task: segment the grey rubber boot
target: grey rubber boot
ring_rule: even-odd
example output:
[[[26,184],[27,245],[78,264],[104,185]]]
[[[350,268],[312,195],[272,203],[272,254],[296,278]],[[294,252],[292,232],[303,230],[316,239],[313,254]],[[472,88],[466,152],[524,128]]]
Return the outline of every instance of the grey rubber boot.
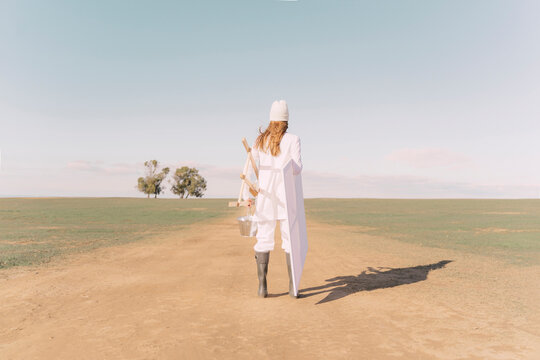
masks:
[[[289,295],[294,298],[298,298],[294,294],[293,282],[292,277],[292,271],[291,267],[290,254],[286,253],[285,252],[289,279]]]
[[[257,265],[257,270],[259,283],[258,296],[263,298],[267,297],[268,292],[267,289],[267,282],[266,278],[268,269],[269,257],[269,252],[256,252],[255,257]]]

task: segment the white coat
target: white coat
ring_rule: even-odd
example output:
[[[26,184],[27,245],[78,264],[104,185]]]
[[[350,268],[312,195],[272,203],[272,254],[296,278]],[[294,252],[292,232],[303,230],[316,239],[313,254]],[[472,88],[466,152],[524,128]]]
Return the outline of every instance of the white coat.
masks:
[[[258,182],[259,190],[255,205],[256,209],[255,216],[257,221],[266,221],[287,219],[287,213],[285,192],[285,188],[281,169],[292,159],[294,163],[294,175],[299,174],[302,170],[301,149],[299,137],[289,133],[285,133],[280,144],[280,154],[277,156],[273,156],[268,152],[264,152],[252,147],[252,153],[255,161],[259,169],[259,178]],[[248,198],[249,194],[246,186],[244,192],[244,198]],[[250,166],[250,173],[254,172]]]

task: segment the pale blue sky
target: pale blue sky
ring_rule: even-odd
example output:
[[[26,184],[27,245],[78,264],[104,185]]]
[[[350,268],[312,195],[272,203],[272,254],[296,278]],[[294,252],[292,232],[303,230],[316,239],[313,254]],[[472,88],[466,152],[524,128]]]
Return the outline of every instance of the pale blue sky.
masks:
[[[258,126],[266,124],[272,100],[286,98],[290,111],[290,132],[301,136],[305,168],[304,181],[306,197],[540,197],[540,1],[332,1],[302,0],[294,2],[272,1],[46,1],[3,0],[0,4],[0,148],[2,152],[0,196],[139,196],[134,187],[145,159],[157,159],[170,166],[197,165],[209,182],[208,197],[237,196],[244,155],[239,139],[254,140]]]

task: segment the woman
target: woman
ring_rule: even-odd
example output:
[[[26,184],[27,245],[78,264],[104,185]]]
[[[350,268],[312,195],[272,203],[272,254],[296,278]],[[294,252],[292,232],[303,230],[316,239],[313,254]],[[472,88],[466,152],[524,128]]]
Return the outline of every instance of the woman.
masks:
[[[282,172],[282,168],[292,159],[294,163],[294,174],[299,174],[302,168],[300,140],[298,136],[287,133],[289,116],[287,103],[283,100],[273,102],[270,112],[270,123],[264,132],[260,130],[252,150],[254,161],[259,163],[259,191],[256,201],[256,206],[255,216],[258,228],[256,237],[257,241],[254,247],[259,281],[258,296],[267,297],[267,283],[266,278],[269,259],[269,252],[274,249],[274,232],[276,225],[276,221],[280,221],[282,247],[286,254],[289,277],[289,294],[294,297],[292,282],[290,255],[291,250],[287,217],[285,190]],[[249,206],[253,205],[253,200],[249,199]]]

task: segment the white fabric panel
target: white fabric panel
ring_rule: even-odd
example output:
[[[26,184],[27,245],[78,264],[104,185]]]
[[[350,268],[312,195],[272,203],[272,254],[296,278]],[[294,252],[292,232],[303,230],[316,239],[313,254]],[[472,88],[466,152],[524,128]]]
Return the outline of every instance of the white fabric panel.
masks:
[[[291,262],[294,291],[295,295],[298,295],[299,286],[308,248],[308,244],[304,204],[303,191],[301,173],[301,167],[291,159],[282,169],[284,187],[286,200],[285,200],[289,229],[289,233],[288,237],[291,245]]]

